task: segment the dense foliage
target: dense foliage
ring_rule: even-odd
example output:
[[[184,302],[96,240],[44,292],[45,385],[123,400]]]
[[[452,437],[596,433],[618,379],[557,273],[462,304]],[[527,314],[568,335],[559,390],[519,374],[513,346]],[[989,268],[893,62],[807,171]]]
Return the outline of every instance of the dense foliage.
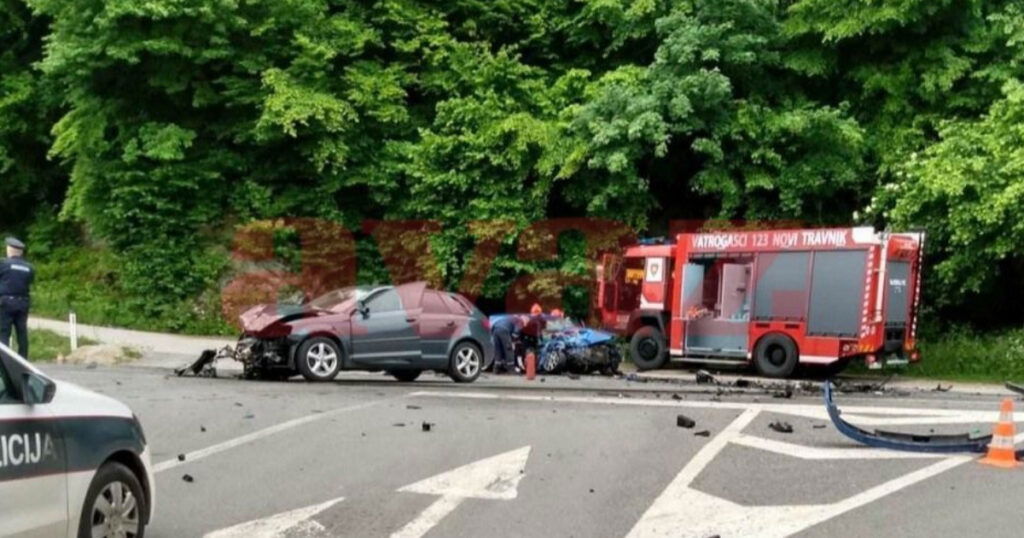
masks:
[[[489,239],[500,252],[480,290],[483,301],[497,301],[521,274],[542,268],[585,273],[580,241],[568,240],[561,260],[524,259],[516,250],[517,232],[546,217],[600,217],[618,220],[645,234],[665,234],[672,219],[727,218],[804,220],[810,225],[870,224],[928,229],[933,267],[926,293],[945,318],[981,322],[1024,320],[1020,301],[993,314],[963,307],[1018,284],[1024,273],[1024,148],[1024,11],[1015,0],[513,0],[426,2],[419,0],[23,0],[1,0],[0,10],[0,228],[33,232],[37,242],[67,257],[69,242],[107,251],[104,276],[81,287],[118,297],[118,310],[176,327],[211,328],[199,319],[216,318],[215,292],[236,268],[228,255],[235,231],[261,218],[312,217],[336,221],[355,233],[362,280],[386,279],[365,220],[429,220],[427,242],[399,242],[431,253],[426,275],[456,288],[474,265],[474,246]],[[89,292],[50,292],[52,309]]]

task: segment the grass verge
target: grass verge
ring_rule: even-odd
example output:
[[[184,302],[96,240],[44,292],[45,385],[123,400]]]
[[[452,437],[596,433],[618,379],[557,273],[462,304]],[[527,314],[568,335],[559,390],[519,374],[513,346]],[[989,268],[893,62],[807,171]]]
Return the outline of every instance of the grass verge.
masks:
[[[71,352],[69,339],[65,336],[59,334],[52,331],[40,329],[29,329],[29,335],[30,359],[34,362],[55,360],[60,355],[66,356]],[[89,338],[79,337],[79,346],[98,344]],[[16,338],[11,339],[16,342]]]

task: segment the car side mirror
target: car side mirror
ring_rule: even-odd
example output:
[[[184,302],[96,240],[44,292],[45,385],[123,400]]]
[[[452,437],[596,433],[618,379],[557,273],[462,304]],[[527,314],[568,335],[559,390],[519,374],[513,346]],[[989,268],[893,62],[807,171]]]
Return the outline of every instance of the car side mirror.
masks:
[[[56,384],[51,380],[32,372],[27,372],[23,374],[22,390],[23,402],[28,405],[47,404],[53,400],[56,392]]]
[[[366,304],[361,301],[357,305],[357,310],[364,320],[369,317],[370,311]]]

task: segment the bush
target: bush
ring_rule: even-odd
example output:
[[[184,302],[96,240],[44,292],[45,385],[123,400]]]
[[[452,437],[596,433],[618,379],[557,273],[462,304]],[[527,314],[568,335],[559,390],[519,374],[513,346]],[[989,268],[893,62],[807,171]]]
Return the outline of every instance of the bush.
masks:
[[[981,381],[991,381],[1024,380],[1024,329],[1019,329],[995,333],[982,333],[960,328],[921,342],[922,361],[908,370],[908,375],[919,377]]]

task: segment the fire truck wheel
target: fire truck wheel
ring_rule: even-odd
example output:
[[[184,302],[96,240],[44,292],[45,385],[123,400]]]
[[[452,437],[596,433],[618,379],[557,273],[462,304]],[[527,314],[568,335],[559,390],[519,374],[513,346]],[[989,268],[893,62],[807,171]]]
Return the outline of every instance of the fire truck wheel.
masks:
[[[783,378],[791,375],[799,362],[799,356],[797,348],[792,339],[782,334],[767,334],[759,340],[754,351],[754,366],[762,376]]]
[[[665,338],[657,327],[647,325],[640,328],[633,334],[630,344],[630,356],[639,370],[647,370],[660,368],[664,365],[667,359]]]

